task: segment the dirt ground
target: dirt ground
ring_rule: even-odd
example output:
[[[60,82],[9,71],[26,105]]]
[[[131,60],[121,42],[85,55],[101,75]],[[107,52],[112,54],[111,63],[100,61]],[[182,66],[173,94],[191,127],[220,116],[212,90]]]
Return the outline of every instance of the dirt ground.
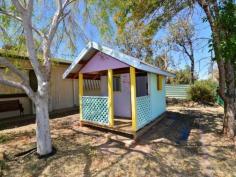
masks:
[[[106,133],[84,127],[79,127],[78,115],[68,116],[52,120],[50,121],[53,141],[56,151],[54,155],[47,158],[38,159],[34,151],[29,151],[26,155],[22,153],[35,147],[35,133],[33,124],[27,126],[6,130],[0,131],[0,176],[14,177],[49,176],[64,177],[87,176],[99,176],[120,177],[129,176],[133,177],[176,176],[209,176],[231,177],[236,176],[236,148],[233,141],[221,136],[223,109],[220,107],[208,107],[197,105],[177,105],[169,106],[166,118],[161,121],[157,124],[138,140],[136,144],[132,146],[128,146],[130,140],[124,137]]]

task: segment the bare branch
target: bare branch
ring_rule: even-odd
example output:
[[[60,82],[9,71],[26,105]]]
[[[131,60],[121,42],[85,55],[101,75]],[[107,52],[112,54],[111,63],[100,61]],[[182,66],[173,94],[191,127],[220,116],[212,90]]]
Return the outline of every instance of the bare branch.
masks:
[[[5,58],[4,57],[0,57],[0,64],[1,64],[7,67],[8,68],[17,75],[25,82],[27,83],[29,82],[29,78],[21,71],[19,70],[11,63]]]
[[[19,1],[20,0],[12,0],[12,2],[17,9],[20,14],[21,12],[21,15],[24,15],[27,11],[22,5]],[[31,1],[32,0],[30,0],[30,1]]]
[[[27,3],[27,8],[30,14],[31,12],[32,14],[33,8],[33,0],[29,0],[28,5]]]
[[[28,5],[26,6],[30,9],[25,9],[19,2],[18,0],[12,0],[12,1],[16,8],[19,13],[21,14],[22,22],[24,29],[24,33],[26,40],[27,51],[28,51],[30,61],[33,68],[37,77],[38,81],[41,81],[44,77],[43,73],[40,69],[41,67],[36,55],[35,46],[33,35],[32,20],[32,14],[33,4],[32,0],[30,0]]]
[[[13,18],[17,20],[22,22],[22,19],[19,17],[9,12],[5,11],[0,8],[0,13]]]
[[[0,84],[7,85],[7,86],[17,88],[22,90],[25,91],[25,92],[30,98],[33,102],[35,102],[35,98],[36,96],[32,89],[31,89],[29,85],[26,84],[13,81],[4,79],[5,78],[0,77]]]
[[[65,20],[65,17],[71,13],[71,11],[67,11],[69,12],[63,13],[63,15],[61,15],[61,16],[58,21],[59,21],[59,24],[64,18]]]
[[[197,0],[198,4],[202,7],[206,14],[208,20],[211,27],[212,28],[214,26],[213,21],[214,20],[212,16],[211,17],[211,13],[208,5],[206,1],[204,0]]]
[[[61,0],[58,0],[58,8],[53,17],[51,26],[50,27],[47,37],[48,37],[48,41],[49,45],[49,47],[55,34],[58,26],[61,20],[62,15],[63,17],[63,12],[69,0],[65,1],[65,2],[62,6]]]
[[[77,0],[68,0],[64,2],[63,6],[63,10],[69,5]]]
[[[46,74],[49,78],[49,74],[51,69],[50,55],[51,55],[50,51],[50,47],[54,37],[57,30],[58,26],[63,19],[70,13],[70,11],[66,12],[64,12],[66,7],[73,2],[74,2],[74,0],[70,1],[71,0],[66,0],[62,5],[62,1],[60,0],[58,0],[58,8],[53,17],[51,26],[50,27],[46,38],[44,39],[43,43],[44,60],[44,64],[46,72]]]
[[[6,80],[1,77],[0,78],[0,82],[1,84],[16,88],[23,90],[22,84],[14,81]]]
[[[64,12],[67,6],[76,1],[74,0],[67,0],[62,4],[61,0],[58,0],[58,8],[55,14],[54,15],[52,22],[52,25],[51,25],[47,36],[50,43],[51,41],[52,43],[52,40],[54,36],[56,31],[59,24],[70,12],[71,11],[65,12]]]

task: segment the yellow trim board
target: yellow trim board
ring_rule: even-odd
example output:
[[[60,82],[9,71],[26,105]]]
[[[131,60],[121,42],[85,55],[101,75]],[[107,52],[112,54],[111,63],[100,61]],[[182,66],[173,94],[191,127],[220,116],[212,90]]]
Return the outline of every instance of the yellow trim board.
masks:
[[[162,88],[163,86],[163,76],[161,75],[157,75],[157,83],[158,81],[157,86],[157,90],[160,91],[164,88]]]

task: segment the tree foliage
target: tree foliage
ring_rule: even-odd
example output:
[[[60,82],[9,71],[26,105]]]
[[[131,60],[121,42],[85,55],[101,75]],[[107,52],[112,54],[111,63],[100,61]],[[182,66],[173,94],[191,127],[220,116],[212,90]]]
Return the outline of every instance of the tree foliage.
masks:
[[[194,101],[207,104],[211,103],[215,103],[217,96],[217,90],[218,84],[215,82],[211,80],[200,80],[202,81],[197,81],[192,85],[190,87],[188,91],[188,97],[193,101]]]
[[[144,35],[145,29],[145,25],[141,23],[142,24],[136,24],[132,22],[128,24],[127,24],[124,30],[118,31],[116,36],[115,39],[115,43],[121,51],[127,54],[140,59],[142,60],[149,61],[153,54],[152,45],[152,38],[148,36]]]
[[[175,72],[176,76],[175,78],[169,78],[167,81],[167,83],[174,84],[191,84],[191,70],[189,66],[187,66],[183,69],[178,70]],[[197,78],[195,75],[194,80],[197,80]]]
[[[220,4],[219,11],[219,16],[217,20],[218,26],[221,28],[220,35],[221,40],[219,50],[221,54],[222,57],[227,60],[232,60],[230,61],[235,62],[236,58],[236,4],[231,0],[230,1]]]

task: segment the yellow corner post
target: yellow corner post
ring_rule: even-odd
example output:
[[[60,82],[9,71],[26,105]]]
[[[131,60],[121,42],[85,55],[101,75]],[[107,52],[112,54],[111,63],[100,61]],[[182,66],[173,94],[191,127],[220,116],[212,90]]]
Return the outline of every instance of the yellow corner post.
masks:
[[[159,90],[162,90],[163,84],[163,76],[162,75],[158,75],[159,79]]]
[[[134,67],[130,67],[130,80],[131,96],[131,105],[132,121],[132,130],[135,131],[137,130],[137,115],[136,100],[136,78],[135,69]]]
[[[108,102],[109,118],[109,124],[112,128],[114,125],[114,105],[113,90],[113,72],[110,68],[108,71]]]
[[[80,122],[83,118],[82,117],[83,114],[82,113],[82,103],[83,89],[83,74],[81,73],[79,73],[79,99],[80,113]]]

